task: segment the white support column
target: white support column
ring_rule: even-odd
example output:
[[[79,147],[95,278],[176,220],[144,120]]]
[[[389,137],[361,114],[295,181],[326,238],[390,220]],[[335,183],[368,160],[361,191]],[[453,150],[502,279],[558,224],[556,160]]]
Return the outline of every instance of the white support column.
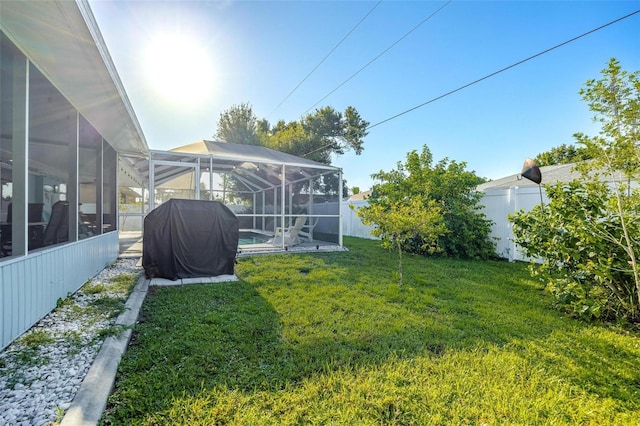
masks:
[[[293,207],[293,185],[289,183],[288,188],[288,194],[289,192],[288,201],[288,211],[291,216],[294,214]],[[294,224],[293,223],[293,217],[290,217],[290,225]]]
[[[28,247],[27,223],[28,219],[28,184],[29,136],[29,104],[28,100],[29,92],[29,61],[25,59],[21,61],[15,60],[13,70],[13,118],[12,127],[13,135],[12,139],[13,163],[12,226],[12,248],[11,255],[16,256],[26,255]]]
[[[145,192],[146,192],[148,197],[148,189],[143,186],[141,186],[141,212],[140,210],[141,216],[141,231],[144,231],[144,220],[145,216],[146,216],[144,207],[145,205]]]
[[[149,207],[149,211],[152,211],[155,207],[155,166],[153,157],[153,153],[149,153]]]
[[[256,214],[256,194],[254,191],[252,194],[252,223],[253,229],[257,229]]]
[[[281,221],[282,229],[282,248],[286,247],[285,246],[284,230],[285,228],[285,208],[284,208],[286,192],[285,183],[285,172],[286,174],[285,164],[282,164],[281,169],[281,205],[282,203],[281,211],[282,223]]]
[[[200,167],[201,166],[200,157],[196,157],[196,167],[194,171],[195,196],[195,200],[200,200],[200,178],[201,174]]]
[[[214,198],[213,197],[213,187],[214,183],[213,174],[213,157],[211,154],[209,157],[209,199],[211,202]]]
[[[343,188],[342,169],[338,170],[339,183],[338,202],[339,216],[338,220],[339,240],[339,246],[342,247],[343,245],[343,241],[342,218],[342,200]]]
[[[266,226],[266,190],[263,189],[262,192],[262,215],[261,219],[262,223],[262,230],[265,230]]]

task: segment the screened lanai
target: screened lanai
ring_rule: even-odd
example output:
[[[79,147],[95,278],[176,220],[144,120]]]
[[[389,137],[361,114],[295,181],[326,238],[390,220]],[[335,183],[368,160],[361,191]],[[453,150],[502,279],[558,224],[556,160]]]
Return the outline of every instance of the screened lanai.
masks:
[[[240,220],[241,237],[239,246],[244,249],[287,249],[293,246],[312,246],[317,248],[324,245],[342,246],[340,207],[342,188],[341,169],[259,146],[204,140],[168,151],[151,151],[149,158],[121,156],[121,175],[125,176],[120,185],[120,229],[124,231],[137,228],[141,229],[143,217],[149,211],[172,198],[220,201],[233,211]],[[139,176],[148,181],[148,191],[134,179],[127,179],[126,176]],[[296,239],[290,239],[280,228],[290,228],[295,226]]]

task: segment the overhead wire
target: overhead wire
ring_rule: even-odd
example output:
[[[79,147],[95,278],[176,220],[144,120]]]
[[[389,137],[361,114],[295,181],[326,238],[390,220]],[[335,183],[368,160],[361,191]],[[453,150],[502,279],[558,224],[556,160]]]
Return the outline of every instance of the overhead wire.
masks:
[[[424,19],[414,27],[393,43],[366,64],[345,80],[330,92],[305,111],[306,114],[321,102],[334,93],[348,82],[373,63],[385,54],[399,43],[424,24],[443,9],[450,4],[454,0],[448,0],[448,1],[431,14]]]
[[[370,125],[365,129],[368,130],[406,114],[443,98],[467,88],[501,73],[529,61],[554,50],[577,40],[628,18],[636,14],[640,13],[640,9],[636,11],[614,20],[554,46],[544,50],[496,71],[486,75],[471,82],[429,100],[395,115],[371,125]]]
[[[382,124],[392,120],[436,101],[467,88],[517,66],[543,55],[577,40],[605,28],[617,23],[634,15],[640,13],[640,9],[609,22],[572,38],[514,63],[457,88],[438,96],[418,105],[369,126],[364,130],[369,130]],[[333,144],[327,144],[327,145],[311,151],[302,155],[304,157],[310,154],[328,147]]]
[[[369,16],[380,4],[384,0],[379,0],[358,23],[341,39],[321,61],[298,83],[286,96],[274,109],[269,115],[270,116],[282,106],[289,98],[330,56]]]

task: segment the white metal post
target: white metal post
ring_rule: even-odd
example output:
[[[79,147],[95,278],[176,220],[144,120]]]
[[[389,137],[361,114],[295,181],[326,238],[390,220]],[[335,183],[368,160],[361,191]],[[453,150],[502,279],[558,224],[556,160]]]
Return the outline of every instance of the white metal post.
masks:
[[[149,207],[149,211],[152,211],[155,207],[155,166],[153,157],[153,153],[149,153]]]
[[[213,187],[214,183],[213,174],[213,156],[210,156],[209,159],[209,200],[213,201]]]
[[[201,168],[201,164],[200,157],[196,157],[196,169],[194,172],[195,194],[195,198],[196,200],[200,200],[200,190]]]
[[[283,163],[281,167],[281,205],[282,203],[281,212],[281,237],[282,243],[281,245],[284,250],[285,244],[284,232],[285,226],[285,208],[284,208],[286,192],[285,183],[285,164]]]
[[[339,246],[341,247],[343,246],[343,242],[342,219],[342,202],[343,186],[342,173],[342,169],[338,170],[339,184],[338,202],[339,216],[338,226],[339,232]]]

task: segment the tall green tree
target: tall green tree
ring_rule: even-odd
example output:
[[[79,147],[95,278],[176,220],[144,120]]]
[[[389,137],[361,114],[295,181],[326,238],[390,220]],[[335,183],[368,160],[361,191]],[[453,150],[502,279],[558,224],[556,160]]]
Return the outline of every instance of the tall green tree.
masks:
[[[638,264],[640,253],[640,189],[631,185],[640,181],[640,72],[624,72],[618,61],[611,58],[600,80],[590,79],[580,91],[601,128],[596,137],[577,132],[574,137],[592,159],[576,166],[582,177],[568,183],[559,183],[545,186],[550,202],[526,213],[522,211],[512,216],[516,243],[522,247],[526,255],[538,258],[542,263],[530,265],[532,272],[539,277],[556,297],[558,303],[573,313],[585,317],[621,318],[640,322],[640,274]]]
[[[329,106],[319,109],[297,121],[286,122],[281,120],[273,126],[265,119],[258,119],[249,104],[245,103],[239,105],[235,105],[222,113],[219,118],[215,137],[223,141],[231,143],[261,145],[276,150],[327,164],[331,164],[331,155],[343,155],[347,150],[352,150],[358,155],[364,150],[364,139],[368,133],[366,129],[370,123],[363,119],[355,108],[350,106],[342,113]]]
[[[392,212],[407,204],[407,200],[417,199],[422,201],[423,209],[430,210],[437,206],[445,232],[439,233],[435,244],[431,240],[432,234],[418,234],[411,238],[401,238],[402,250],[424,254],[441,253],[448,256],[463,258],[487,258],[495,255],[495,247],[489,236],[491,223],[480,210],[479,200],[482,195],[475,191],[475,187],[484,180],[466,169],[466,163],[453,161],[446,158],[434,164],[432,155],[426,144],[420,154],[415,150],[407,154],[407,159],[404,164],[398,163],[396,169],[387,172],[381,171],[371,176],[380,182],[374,185],[371,197],[368,198],[369,207],[360,208],[359,213],[362,218],[376,224],[382,231],[380,235],[384,240],[389,233],[385,231],[390,225],[380,213],[370,217],[372,211]]]
[[[363,119],[354,107],[347,107],[343,114],[330,107],[321,108],[297,121],[286,122],[280,119],[273,127],[265,118],[258,119],[248,103],[233,106],[221,114],[215,136],[220,140],[231,143],[258,145],[330,165],[333,155],[341,155],[352,149],[357,155],[362,152],[369,122]],[[324,175],[312,183],[316,189],[327,194],[337,194],[340,186],[340,181],[331,175]],[[301,191],[307,183],[299,183],[293,191]],[[348,187],[343,180],[343,196],[348,196]],[[230,188],[242,186],[233,181],[229,181]]]
[[[214,137],[222,141],[230,143],[240,144],[261,145],[262,142],[258,132],[258,120],[253,111],[251,106],[247,103],[243,103],[239,105],[234,105],[220,114],[216,131]]]
[[[364,140],[367,134],[367,128],[370,123],[363,119],[354,107],[348,106],[343,114],[331,107],[327,106],[307,115],[300,120],[286,123],[282,121],[278,122],[273,128],[267,128],[267,136],[265,145],[271,148],[327,164],[331,164],[331,155],[341,155],[352,149],[358,155],[362,153]]]
[[[591,157],[589,153],[585,147],[581,146],[563,144],[552,148],[548,151],[538,154],[534,160],[538,166],[544,166],[575,163],[590,159]]]

